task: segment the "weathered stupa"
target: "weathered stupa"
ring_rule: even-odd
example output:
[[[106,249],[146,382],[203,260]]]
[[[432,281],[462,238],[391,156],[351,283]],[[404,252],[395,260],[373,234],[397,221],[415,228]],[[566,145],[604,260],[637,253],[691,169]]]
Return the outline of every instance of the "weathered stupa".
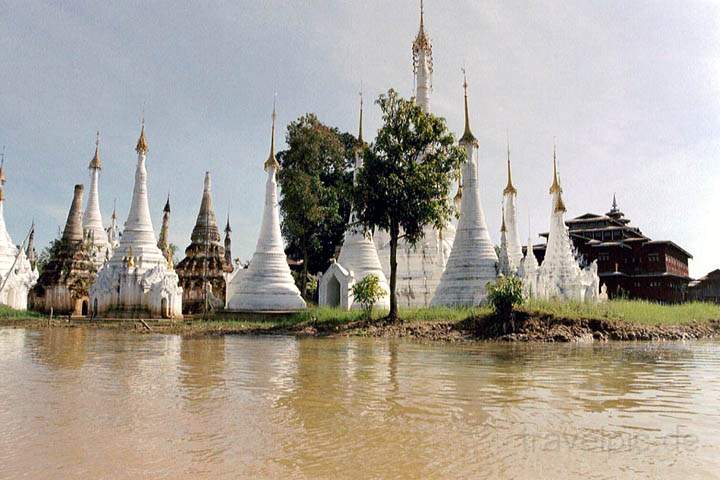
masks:
[[[4,162],[4,152],[0,164],[0,304],[5,305],[17,310],[27,310],[28,291],[35,285],[38,277],[38,271],[33,267],[28,259],[24,250],[25,240],[19,248],[14,244],[7,230],[4,218],[4,187],[5,183]]]
[[[90,240],[93,247],[91,251],[95,264],[97,268],[110,259],[112,251],[108,238],[106,230],[104,228],[99,203],[99,175],[102,168],[102,164],[99,151],[99,132],[97,132],[95,153],[89,165],[90,177],[90,189],[88,193],[88,199],[87,206],[82,218],[82,226]]]
[[[185,258],[179,262],[176,268],[183,291],[183,307],[184,313],[198,313],[223,308],[225,304],[225,295],[226,289],[225,274],[231,272],[231,266],[227,264],[224,247],[221,243],[221,236],[218,228],[211,195],[211,180],[210,173],[206,171],[201,203],[195,226],[191,235],[191,242],[185,251]]]
[[[354,301],[352,290],[353,285],[371,274],[378,277],[380,287],[386,292],[384,297],[377,302],[376,307],[389,309],[389,288],[386,277],[382,269],[376,248],[372,238],[371,232],[367,232],[355,225],[356,217],[353,211],[348,226],[344,234],[344,239],[337,261],[332,263],[328,269],[322,276],[319,283],[319,304],[344,308],[342,309],[361,308],[359,304]],[[358,137],[358,145],[355,153],[354,180],[362,164],[362,151],[365,146],[362,134],[362,123],[363,107],[361,96],[360,113],[360,121]]]
[[[455,236],[455,225],[450,220],[442,231],[429,226],[424,229],[424,236],[414,247],[401,239],[398,244],[397,253],[397,297],[398,305],[404,307],[420,307],[429,305],[438,286],[450,254]],[[421,1],[420,25],[418,33],[412,45],[413,65],[416,86],[415,101],[425,112],[430,112],[430,95],[432,87],[433,60],[431,43],[424,29],[424,9]],[[378,231],[374,239],[386,278],[390,278],[390,255],[389,236],[386,232]]]
[[[517,201],[517,190],[513,184],[510,157],[510,148],[508,139],[507,150],[507,184],[503,192],[503,206],[504,204],[503,216],[504,224],[506,229],[507,249],[509,268],[509,272],[516,273],[523,258],[522,249],[518,228],[516,199]]]
[[[595,302],[599,300],[600,287],[596,261],[586,268],[581,268],[575,256],[571,240],[564,219],[566,208],[562,198],[562,190],[557,172],[556,156],[554,151],[553,156],[553,181],[549,191],[552,197],[552,205],[549,235],[544,259],[537,271],[537,287],[536,296],[543,299],[552,299]]]
[[[280,166],[275,158],[274,141],[276,112],[273,107],[270,155],[264,165],[267,175],[265,199],[261,228],[255,252],[247,269],[238,270],[228,285],[226,309],[236,311],[286,311],[303,309],[307,307],[294,281],[288,265],[281,233],[276,177],[276,173]]]
[[[96,269],[96,251],[91,239],[91,230],[83,231],[82,197],[83,193],[83,185],[76,185],[72,202],[62,236],[51,246],[50,257],[37,283],[30,293],[30,305],[35,310],[48,313],[53,312],[60,315],[85,316],[89,314],[89,289],[95,277]]]
[[[171,210],[170,203],[170,196],[168,195],[165,206],[164,205],[160,234],[158,239],[157,246],[161,251],[166,260],[169,264],[173,264],[173,252],[170,246],[169,239],[169,231]]]
[[[232,230],[230,225],[229,214],[228,215],[224,231],[225,233],[224,243],[225,255],[225,261],[229,268],[229,273],[234,271],[234,268],[232,256],[232,245],[231,236]]]
[[[120,241],[110,260],[100,270],[90,290],[91,307],[95,315],[113,314],[137,316],[147,315],[155,317],[174,318],[182,318],[182,289],[179,285],[179,278],[157,245],[149,209],[147,186],[146,156],[148,149],[143,124],[136,148],[138,156],[132,202]]]
[[[478,305],[486,298],[486,284],[497,279],[496,268],[498,260],[487,226],[481,202],[478,175],[478,165],[477,154],[478,142],[472,133],[470,127],[467,94],[467,80],[464,84],[465,128],[464,133],[460,140],[460,145],[466,149],[466,161],[462,169],[463,191],[461,199],[460,214],[454,244],[439,286],[432,301],[432,305],[456,306],[454,305],[471,306]]]

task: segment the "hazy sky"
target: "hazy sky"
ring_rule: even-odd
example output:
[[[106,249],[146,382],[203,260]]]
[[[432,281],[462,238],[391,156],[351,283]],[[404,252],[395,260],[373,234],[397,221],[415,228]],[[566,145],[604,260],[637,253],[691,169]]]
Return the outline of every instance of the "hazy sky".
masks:
[[[101,130],[101,208],[107,224],[115,198],[122,223],[130,205],[140,113],[145,102],[151,208],[157,233],[166,194],[172,194],[171,242],[187,247],[201,197],[204,170],[212,171],[216,214],[222,220],[230,209],[235,256],[250,258],[258,235],[264,192],[262,165],[268,153],[272,95],[277,89],[280,148],[286,123],[304,113],[315,112],[323,122],[356,132],[358,92],[362,80],[368,99],[394,86],[409,97],[412,93],[411,43],[418,29],[418,0],[274,0],[198,2],[53,2],[0,0],[0,144],[7,145],[6,223],[13,238],[19,244],[34,217],[39,247],[48,243],[64,223],[75,183],[87,183],[96,130]],[[720,266],[720,155],[720,5],[716,2],[658,1],[538,1],[426,0],[426,27],[433,43],[435,67],[432,107],[456,133],[462,133],[462,65],[469,74],[472,128],[479,140],[482,199],[493,238],[498,241],[501,193],[505,183],[505,132],[509,129],[522,237],[527,237],[529,219],[534,233],[548,230],[553,136],[557,138],[558,156],[569,216],[607,212],[614,192],[625,214],[650,238],[674,240],[694,255],[690,273],[696,277]],[[379,116],[374,104],[366,106],[366,138],[378,127]]]

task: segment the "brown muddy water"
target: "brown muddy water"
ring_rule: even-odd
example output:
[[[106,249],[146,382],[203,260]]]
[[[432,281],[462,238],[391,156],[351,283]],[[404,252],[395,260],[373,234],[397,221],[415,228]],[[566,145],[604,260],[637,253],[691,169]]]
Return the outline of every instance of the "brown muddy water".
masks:
[[[0,328],[0,479],[86,479],[321,478],[716,478],[720,475],[720,343],[615,343],[599,345],[424,344],[383,339],[342,338],[228,337],[185,339],[176,336],[142,335],[112,331],[58,328],[41,331]]]

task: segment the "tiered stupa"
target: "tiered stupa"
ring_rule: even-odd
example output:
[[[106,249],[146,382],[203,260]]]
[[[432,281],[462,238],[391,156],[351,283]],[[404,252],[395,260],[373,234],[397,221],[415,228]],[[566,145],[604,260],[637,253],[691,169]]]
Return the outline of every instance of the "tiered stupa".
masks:
[[[486,298],[486,284],[497,279],[496,268],[498,259],[490,237],[481,203],[477,154],[478,142],[472,133],[470,127],[467,94],[467,80],[464,84],[465,126],[464,133],[460,140],[460,145],[466,149],[466,161],[462,169],[463,191],[461,199],[460,214],[454,244],[439,286],[432,301],[433,305],[455,306],[453,305],[476,306]]]
[[[228,286],[227,297],[227,309],[237,311],[286,311],[304,309],[306,304],[294,282],[287,260],[281,233],[276,177],[276,173],[280,166],[275,158],[274,139],[276,113],[273,107],[270,155],[264,165],[267,175],[265,199],[261,228],[255,252],[247,269],[238,269]]]
[[[99,203],[99,176],[102,165],[99,152],[99,132],[97,132],[95,153],[89,165],[90,177],[90,189],[88,193],[88,198],[87,207],[82,218],[82,226],[87,235],[92,243],[92,255],[97,269],[110,258],[112,254],[112,250],[108,238],[106,230],[104,228]]]
[[[34,286],[38,278],[38,271],[33,267],[28,259],[24,250],[25,240],[19,248],[14,244],[7,230],[4,218],[4,187],[5,183],[4,164],[4,152],[0,164],[0,304],[6,305],[17,310],[27,310],[28,291]]]
[[[138,156],[132,201],[121,239],[110,260],[101,268],[90,291],[91,304],[94,314],[115,314],[136,316],[147,315],[166,318],[182,318],[182,289],[179,285],[179,278],[157,245],[149,209],[147,186],[146,156],[148,149],[143,124],[136,148]]]
[[[185,251],[185,258],[178,263],[176,270],[180,278],[180,283],[183,289],[183,305],[184,313],[194,313],[205,312],[224,307],[226,287],[225,274],[230,272],[232,267],[227,264],[224,247],[221,243],[221,239],[212,202],[210,173],[206,172],[200,209],[197,218],[196,223],[191,235],[191,242]]]
[[[337,262],[333,262],[321,278],[319,284],[319,304],[340,307],[344,309],[357,308],[362,306],[354,301],[352,290],[353,285],[371,274],[378,277],[380,286],[387,293],[377,302],[376,307],[389,309],[389,287],[379,259],[377,251],[370,232],[365,232],[356,225],[356,218],[354,210],[351,214],[350,222],[344,234],[344,239]],[[361,97],[360,112],[360,121],[358,137],[358,144],[355,154],[354,181],[362,164],[362,152],[365,146],[362,135],[362,124],[363,106]]]
[[[397,297],[398,305],[404,307],[420,307],[429,305],[438,286],[451,252],[455,235],[455,225],[450,220],[443,230],[438,230],[430,226],[424,228],[424,237],[414,246],[400,239],[397,249]],[[420,27],[412,46],[413,62],[416,90],[415,95],[415,103],[426,112],[430,112],[430,95],[432,87],[433,60],[431,43],[424,29],[424,9],[421,1]],[[390,278],[390,253],[389,236],[386,232],[378,231],[374,239],[386,278]]]
[[[82,205],[83,185],[76,185],[72,202],[62,236],[52,246],[49,259],[37,283],[30,293],[30,304],[34,310],[62,315],[85,316],[89,313],[89,300],[88,291],[95,277],[96,269],[95,257],[97,252],[91,241],[91,231],[83,231],[83,222]]]
[[[510,148],[508,140],[507,151],[507,184],[503,192],[503,206],[504,204],[503,218],[506,229],[507,247],[507,251],[509,266],[510,273],[516,273],[520,266],[523,257],[521,244],[518,229],[516,199],[517,201],[517,190],[513,184],[510,157]]]
[[[564,219],[566,208],[562,198],[562,190],[557,172],[556,156],[554,151],[553,156],[553,181],[549,191],[552,197],[552,207],[549,233],[545,256],[542,264],[537,271],[537,287],[536,296],[543,299],[552,299],[595,302],[599,301],[600,287],[596,261],[586,268],[581,268],[574,254],[571,240]]]

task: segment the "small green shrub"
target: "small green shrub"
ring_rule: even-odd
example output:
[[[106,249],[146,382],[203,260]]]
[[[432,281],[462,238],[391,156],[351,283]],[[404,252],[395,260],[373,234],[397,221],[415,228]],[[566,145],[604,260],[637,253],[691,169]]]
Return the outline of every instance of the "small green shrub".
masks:
[[[388,293],[380,286],[380,281],[377,275],[370,274],[352,286],[352,292],[355,301],[361,305],[367,319],[371,319],[372,314],[372,310],[375,304]]]
[[[515,307],[522,305],[523,301],[523,294],[522,290],[523,285],[521,279],[515,276],[509,276],[505,277],[501,277],[494,283],[487,284],[488,300],[493,307],[497,315],[504,319],[512,318],[512,314]]]

